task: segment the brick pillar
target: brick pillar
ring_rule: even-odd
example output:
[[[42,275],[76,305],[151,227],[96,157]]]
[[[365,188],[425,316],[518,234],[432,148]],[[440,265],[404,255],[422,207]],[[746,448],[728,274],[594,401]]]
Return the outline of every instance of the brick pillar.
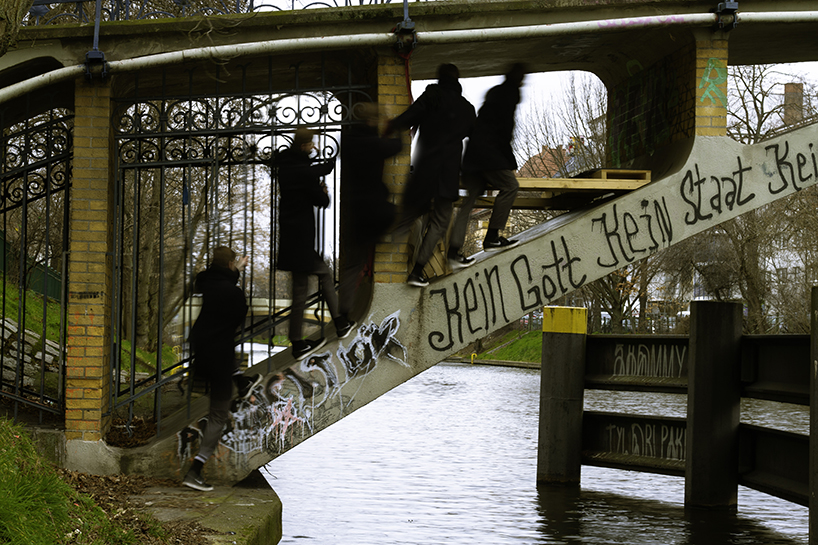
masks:
[[[696,69],[695,132],[696,136],[726,136],[727,93],[728,42],[725,33],[702,29],[695,32],[696,44]]]
[[[110,142],[110,83],[78,80],[75,91],[74,141],[69,236],[69,254],[67,338],[66,405],[65,423],[67,440],[99,441],[110,426],[110,416],[102,417],[109,405],[110,371],[109,347],[111,316],[110,296],[111,288],[111,265],[108,253],[111,246],[112,204]]]
[[[391,51],[384,51],[379,54],[377,68],[377,101],[382,106],[385,116],[390,119],[402,113],[410,104],[406,81],[406,66],[404,60]],[[402,283],[406,281],[410,252],[406,234],[396,238],[391,234],[384,237],[383,241],[376,245],[374,264],[374,281],[381,283]],[[384,181],[392,194],[393,202],[399,205],[401,197],[408,179],[411,160],[410,138],[408,133],[403,133],[403,148],[400,153],[386,161],[384,167]]]

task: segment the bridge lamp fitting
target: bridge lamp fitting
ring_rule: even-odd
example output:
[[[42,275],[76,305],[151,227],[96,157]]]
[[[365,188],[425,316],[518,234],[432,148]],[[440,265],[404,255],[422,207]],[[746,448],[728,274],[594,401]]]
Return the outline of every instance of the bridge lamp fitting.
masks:
[[[717,23],[714,27],[714,31],[719,30],[725,30],[729,31],[735,29],[738,24],[738,1],[729,1],[727,2],[719,2],[716,9],[714,10],[718,17]]]

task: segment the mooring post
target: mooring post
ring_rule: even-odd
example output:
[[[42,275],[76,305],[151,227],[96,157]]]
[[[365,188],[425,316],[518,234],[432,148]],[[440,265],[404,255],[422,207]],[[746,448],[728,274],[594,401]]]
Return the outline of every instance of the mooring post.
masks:
[[[543,311],[543,330],[537,476],[537,485],[579,485],[581,468],[582,428],[585,364],[585,338],[587,330],[586,308],[545,307]]]
[[[691,305],[690,349],[689,356],[685,495],[685,505],[701,507],[731,507],[737,505],[738,433],[740,421],[740,343],[742,331],[742,306],[737,303],[723,303],[707,301],[695,301]]]
[[[809,545],[818,545],[818,474],[818,436],[818,393],[818,287],[813,287],[811,291],[811,312],[810,319],[811,327],[810,350],[810,432],[809,455]]]

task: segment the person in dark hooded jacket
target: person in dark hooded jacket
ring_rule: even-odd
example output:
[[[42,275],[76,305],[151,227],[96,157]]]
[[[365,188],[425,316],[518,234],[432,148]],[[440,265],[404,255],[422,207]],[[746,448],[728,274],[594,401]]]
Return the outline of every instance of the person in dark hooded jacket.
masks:
[[[438,67],[438,83],[429,85],[421,96],[400,115],[391,121],[387,128],[387,135],[395,130],[403,130],[418,126],[419,133],[412,174],[403,197],[403,207],[396,231],[397,235],[404,232],[419,218],[431,210],[428,227],[418,249],[415,264],[406,282],[420,288],[429,284],[422,271],[434,252],[436,244],[446,233],[452,214],[453,204],[459,197],[460,171],[463,139],[471,133],[476,118],[474,108],[463,96],[457,67],[452,64],[443,64]]]
[[[314,131],[302,128],[295,131],[292,146],[277,154],[274,160],[280,190],[279,213],[279,245],[276,269],[292,272],[292,301],[288,335],[292,346],[292,354],[296,360],[304,359],[327,343],[325,338],[315,340],[303,339],[303,325],[309,275],[317,275],[321,292],[334,322],[338,338],[345,338],[356,325],[340,313],[332,272],[315,249],[316,239],[314,208],[325,208],[329,206],[330,199],[326,185],[322,182],[322,177],[331,173],[335,162],[313,162],[310,155],[314,147]]]
[[[390,192],[383,180],[384,160],[395,155],[402,149],[401,138],[382,138],[378,133],[379,117],[378,106],[374,103],[363,103],[356,107],[360,120],[341,136],[341,159],[345,170],[343,199],[344,207],[344,226],[342,242],[344,251],[342,264],[339,301],[341,313],[347,315],[351,312],[357,284],[378,240],[393,225],[396,215],[396,207],[390,200]]]
[[[205,482],[201,474],[203,466],[214,452],[224,429],[228,422],[234,381],[238,387],[240,397],[246,397],[262,380],[261,375],[243,376],[235,355],[234,341],[236,333],[246,316],[248,308],[243,291],[237,285],[240,274],[248,262],[247,256],[237,260],[235,251],[225,246],[214,248],[210,266],[196,276],[194,291],[202,295],[203,299],[200,313],[189,335],[189,341],[193,357],[193,379],[207,381],[210,400],[210,407],[199,450],[190,469],[183,480],[184,485],[202,491],[212,490],[212,486]]]
[[[503,83],[490,89],[479,111],[476,124],[467,144],[463,159],[463,182],[469,192],[457,214],[452,229],[448,253],[448,259],[453,268],[461,268],[469,265],[475,260],[461,254],[469,218],[477,198],[488,188],[498,189],[483,246],[484,251],[501,250],[515,245],[517,241],[500,236],[499,231],[505,228],[510,212],[519,188],[515,173],[517,166],[511,144],[513,135],[515,110],[520,100],[520,91],[526,72],[526,66],[517,62],[510,68]]]

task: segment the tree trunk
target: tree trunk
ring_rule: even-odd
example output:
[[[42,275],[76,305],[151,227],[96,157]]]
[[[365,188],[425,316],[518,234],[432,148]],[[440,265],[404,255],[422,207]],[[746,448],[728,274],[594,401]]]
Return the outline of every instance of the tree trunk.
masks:
[[[33,4],[33,0],[4,0],[0,5],[0,56],[3,56],[15,43],[23,18]]]
[[[638,297],[639,307],[639,312],[638,331],[641,333],[648,333],[648,318],[647,314],[648,300],[648,287],[649,282],[648,265],[647,259],[644,259],[639,262],[639,293]]]

